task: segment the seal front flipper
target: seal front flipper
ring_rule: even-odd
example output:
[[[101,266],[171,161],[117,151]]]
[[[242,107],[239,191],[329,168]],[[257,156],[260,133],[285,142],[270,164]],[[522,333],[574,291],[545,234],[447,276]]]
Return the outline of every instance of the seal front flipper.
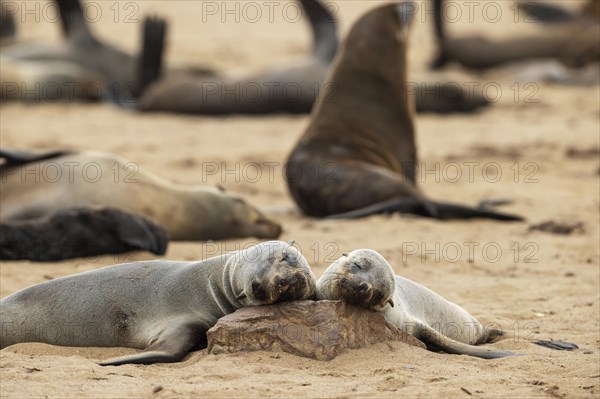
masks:
[[[511,356],[524,356],[510,351],[497,350],[490,348],[465,344],[454,340],[443,335],[434,329],[427,325],[422,324],[414,335],[418,339],[425,343],[429,350],[440,350],[450,354],[467,355],[487,359],[493,359]]]
[[[190,325],[179,325],[165,332],[150,346],[139,354],[125,356],[107,360],[98,364],[102,366],[117,366],[125,364],[146,364],[179,362],[191,351],[206,346],[206,330],[198,326]]]

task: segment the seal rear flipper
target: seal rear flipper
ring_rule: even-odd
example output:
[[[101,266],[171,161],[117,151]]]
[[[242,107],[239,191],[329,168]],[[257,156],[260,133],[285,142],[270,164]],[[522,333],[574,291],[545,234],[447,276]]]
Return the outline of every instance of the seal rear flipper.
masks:
[[[447,34],[444,25],[443,0],[433,0],[434,8],[434,26],[437,43],[437,53],[430,65],[431,69],[438,70],[442,68],[452,60],[452,58],[447,49]]]
[[[89,29],[81,3],[79,0],[54,0],[58,8],[63,33],[67,39],[73,42],[86,45],[93,44],[99,44]]]
[[[190,325],[180,325],[161,335],[156,342],[140,353],[107,360],[98,364],[102,366],[116,366],[126,364],[147,364],[180,362],[191,351],[195,349],[206,345],[206,330]]]
[[[5,41],[9,42],[16,37],[16,26],[14,21],[13,14],[8,12],[8,10],[2,2],[0,2],[0,6],[1,8],[0,13],[1,17],[0,34],[0,40],[4,42]]]
[[[104,214],[109,217],[114,218],[117,225],[116,231],[119,239],[133,249],[145,250],[158,255],[164,255],[166,251],[168,243],[168,236],[166,230],[159,225],[141,216],[109,208],[103,210]]]
[[[299,0],[309,19],[313,34],[314,41],[313,52],[315,57],[328,63],[333,59],[337,51],[339,43],[337,32],[337,22],[334,16],[329,9],[318,0]]]
[[[576,15],[561,7],[541,2],[536,2],[526,1],[528,2],[519,1],[517,4],[519,9],[524,12],[530,17],[540,22],[545,23],[567,22],[576,19]]]
[[[524,221],[524,218],[518,215],[507,214],[481,208],[477,208],[454,204],[432,201],[431,203],[435,210],[435,215],[433,217],[444,220],[457,219],[465,219],[480,218],[497,220],[502,221]]]
[[[511,356],[524,356],[510,351],[496,350],[491,348],[471,345],[459,342],[443,335],[427,325],[420,325],[421,329],[415,337],[425,343],[428,349],[434,351],[440,350],[450,354],[467,355],[487,359],[493,359]]]
[[[423,203],[413,198],[407,197],[402,198],[395,198],[370,205],[366,207],[342,213],[331,215],[324,218],[325,219],[355,219],[377,214],[386,214],[398,212],[401,213],[418,214],[424,216],[428,216],[427,212],[425,211]]]
[[[142,51],[139,57],[137,85],[135,95],[137,97],[141,96],[147,87],[152,83],[160,78],[162,69],[167,22],[163,19],[158,17],[148,17],[144,19],[143,28]]]
[[[38,153],[26,151],[16,150],[10,150],[0,149],[0,165],[5,166],[17,166],[35,162],[37,162],[55,158],[65,155],[68,155],[74,153],[71,151],[57,151],[42,153]]]
[[[534,344],[545,347],[550,349],[559,350],[570,350],[568,351],[574,350],[580,348],[576,344],[568,342],[563,341],[543,340],[533,341]]]

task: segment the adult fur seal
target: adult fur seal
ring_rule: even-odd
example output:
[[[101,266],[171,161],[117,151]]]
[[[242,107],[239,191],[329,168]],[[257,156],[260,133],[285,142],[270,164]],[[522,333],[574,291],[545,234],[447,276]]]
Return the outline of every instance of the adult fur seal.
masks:
[[[113,266],[49,281],[25,289],[0,300],[0,317],[2,324],[0,348],[23,342],[38,342],[66,346],[125,347],[144,349],[141,353],[105,361],[101,365],[119,365],[129,363],[145,364],[181,361],[190,351],[207,347],[206,333],[219,318],[242,307],[265,305],[283,301],[310,299],[315,295],[314,277],[307,262],[297,249],[283,242],[270,241],[239,251],[197,262],[147,261]]]
[[[476,346],[497,341],[507,334],[501,330],[485,327],[473,316],[460,306],[450,302],[427,288],[415,282],[396,275],[387,261],[378,253],[372,250],[364,249],[346,254],[328,267],[317,283],[317,299],[342,300],[352,304],[383,312],[385,317],[391,324],[424,342],[430,350],[440,350],[453,354],[464,354],[489,359],[516,355],[509,351],[502,351]],[[554,349],[576,349],[576,345],[559,341],[555,343]]]
[[[311,55],[288,65],[279,65],[257,73],[241,76],[214,75],[209,78],[198,78],[197,76],[169,75],[151,85],[140,101],[139,109],[143,111],[162,111],[197,114],[253,114],[286,113],[310,113],[319,93],[326,87],[324,83],[330,64],[338,50],[337,22],[328,6],[317,0],[299,0],[312,29],[313,37],[313,51]],[[447,96],[448,83],[440,84],[420,83],[414,87],[418,112],[448,113],[453,112],[471,112],[488,105],[489,101],[480,94],[470,95],[460,88],[455,95]]]
[[[33,154],[0,150],[0,157],[6,162],[0,166],[0,220],[4,222],[44,216],[64,208],[81,207],[112,207],[136,214],[153,220],[166,229],[173,240],[215,240],[240,237],[275,238],[281,234],[281,227],[261,214],[258,210],[239,197],[213,188],[176,185],[140,168],[134,163],[112,154],[99,152],[55,152],[47,154]]]
[[[480,70],[495,67],[511,62],[532,59],[558,59],[568,66],[580,67],[600,60],[600,24],[597,17],[593,16],[595,6],[590,3],[588,7],[582,14],[575,17],[557,7],[538,3],[526,2],[527,6],[519,5],[526,13],[543,22],[554,22],[546,26],[538,33],[516,36],[500,40],[494,40],[479,36],[467,36],[451,38],[447,35],[446,28],[444,24],[443,0],[434,0],[435,20],[435,27],[438,44],[438,53],[432,64],[433,69],[440,69],[448,63],[454,61],[467,68]]]
[[[313,112],[309,126],[288,158],[286,169],[286,178],[291,194],[304,213],[311,216],[348,218],[386,212],[405,212],[442,219],[482,217],[503,220],[521,220],[518,216],[502,214],[487,210],[430,201],[417,188],[415,176],[417,161],[413,122],[413,104],[407,96],[406,44],[412,10],[408,9],[413,3],[401,3],[379,7],[364,15],[352,28],[331,72],[328,88],[320,98]],[[332,94],[336,101],[329,101]]]
[[[23,93],[39,92],[35,98],[40,101],[65,99],[69,100],[76,99],[94,100],[102,99],[122,105],[130,106],[147,85],[159,77],[165,33],[165,23],[162,19],[151,17],[144,18],[142,50],[139,56],[129,54],[99,40],[93,35],[86,22],[82,6],[78,0],[56,0],[65,39],[60,45],[54,46],[26,43],[11,46],[3,50],[1,59],[3,72],[2,81],[3,85],[2,94],[3,99],[28,99]],[[48,90],[55,97],[46,98]]]
[[[82,257],[89,257],[108,254],[117,254],[137,250],[146,250],[162,256],[166,251],[168,240],[166,231],[161,227],[142,217],[115,209],[67,208],[50,214],[44,217],[11,222],[0,222],[0,260],[11,260],[52,261]]]
[[[183,76],[171,78],[167,77],[154,83],[140,99],[139,109],[145,111],[165,111],[182,113],[205,114],[263,114],[279,112],[298,113],[306,113],[311,109],[321,82],[331,60],[334,56],[338,45],[336,22],[329,9],[316,0],[300,0],[301,5],[311,24],[314,40],[313,51],[310,56],[288,65],[280,65],[268,70],[242,77],[228,76],[215,76],[207,80]]]

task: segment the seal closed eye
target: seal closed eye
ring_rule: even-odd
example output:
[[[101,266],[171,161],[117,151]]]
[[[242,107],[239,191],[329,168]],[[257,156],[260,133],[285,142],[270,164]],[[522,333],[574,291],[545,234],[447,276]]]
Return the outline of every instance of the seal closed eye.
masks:
[[[145,364],[181,361],[189,352],[206,346],[206,332],[223,316],[245,306],[258,306],[284,301],[309,299],[315,295],[315,279],[305,258],[294,248],[280,241],[268,241],[247,249],[196,262],[178,262],[158,260],[117,265],[52,280],[27,288],[2,299],[0,303],[0,317],[2,324],[0,335],[0,349],[22,342],[37,342],[66,346],[126,347],[142,349],[141,353],[105,361],[101,365]],[[285,262],[279,262],[284,253],[291,253],[298,260],[293,268]],[[58,330],[56,326],[70,326]]]

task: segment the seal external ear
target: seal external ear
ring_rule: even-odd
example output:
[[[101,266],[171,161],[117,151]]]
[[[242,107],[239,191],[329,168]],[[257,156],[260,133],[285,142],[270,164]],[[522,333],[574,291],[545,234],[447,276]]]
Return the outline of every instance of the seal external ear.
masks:
[[[125,364],[141,364],[168,363],[179,362],[191,351],[198,347],[197,342],[204,342],[200,346],[206,346],[206,334],[201,333],[202,329],[192,325],[179,325],[167,331],[160,336],[157,341],[139,354],[125,356],[107,360],[98,364],[102,366],[117,366]]]

